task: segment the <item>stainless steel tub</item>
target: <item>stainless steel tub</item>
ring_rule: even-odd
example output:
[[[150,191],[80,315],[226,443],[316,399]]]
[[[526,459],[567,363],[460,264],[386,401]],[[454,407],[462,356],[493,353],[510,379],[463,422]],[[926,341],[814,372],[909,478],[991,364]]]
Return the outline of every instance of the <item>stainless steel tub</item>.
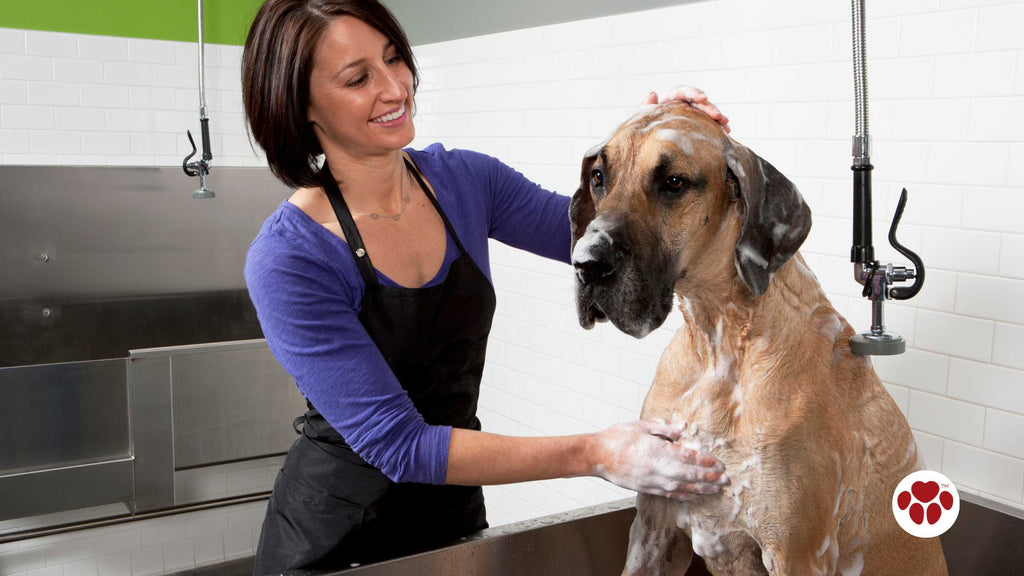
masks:
[[[485,530],[465,538],[462,542],[437,550],[380,563],[331,571],[290,571],[285,576],[326,576],[337,574],[352,576],[614,576],[620,574],[625,561],[629,528],[635,515],[632,498]],[[1024,513],[982,498],[963,493],[959,518],[953,528],[941,537],[950,576],[1019,576],[1024,574]],[[251,574],[252,562],[251,558],[182,573],[194,576],[239,576]],[[702,576],[708,574],[699,558],[685,576]]]

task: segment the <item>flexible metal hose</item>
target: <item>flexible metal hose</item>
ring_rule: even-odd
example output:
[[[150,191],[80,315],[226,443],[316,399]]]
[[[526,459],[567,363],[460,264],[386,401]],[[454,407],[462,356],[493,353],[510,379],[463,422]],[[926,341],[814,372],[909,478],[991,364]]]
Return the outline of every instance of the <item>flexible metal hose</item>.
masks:
[[[855,101],[855,136],[861,136],[866,138],[869,134],[868,113],[868,100],[865,23],[865,9],[864,0],[852,0],[852,16],[853,27],[852,31]]]
[[[203,0],[198,0],[198,69],[199,91],[201,117],[205,117],[206,107],[205,92],[204,55],[203,5]]]

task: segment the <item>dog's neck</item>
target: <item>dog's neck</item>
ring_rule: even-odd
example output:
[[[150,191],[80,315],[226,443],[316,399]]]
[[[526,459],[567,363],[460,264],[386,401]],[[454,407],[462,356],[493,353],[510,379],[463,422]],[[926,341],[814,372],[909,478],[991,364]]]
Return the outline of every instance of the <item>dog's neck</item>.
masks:
[[[773,277],[766,293],[759,297],[754,297],[734,272],[730,278],[685,293],[678,291],[679,307],[691,337],[693,352],[708,366],[717,364],[722,357],[734,365],[741,364],[751,338],[767,339],[774,342],[794,342],[795,332],[804,328],[792,322],[793,317],[808,317],[823,304],[827,305],[827,300],[817,281],[798,253],[781,267]]]

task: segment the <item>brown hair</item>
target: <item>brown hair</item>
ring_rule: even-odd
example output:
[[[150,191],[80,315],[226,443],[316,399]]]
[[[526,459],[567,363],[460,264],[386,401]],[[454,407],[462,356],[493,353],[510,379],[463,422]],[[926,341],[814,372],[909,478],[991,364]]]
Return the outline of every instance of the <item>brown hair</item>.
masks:
[[[287,185],[294,188],[319,185],[317,158],[323,152],[306,116],[309,102],[309,83],[316,47],[323,32],[334,19],[346,15],[356,17],[373,27],[390,40],[412,73],[414,94],[419,82],[418,74],[407,36],[389,10],[376,0],[267,0],[260,8],[249,31],[243,51],[241,66],[243,103],[249,136],[263,149],[272,172]]]

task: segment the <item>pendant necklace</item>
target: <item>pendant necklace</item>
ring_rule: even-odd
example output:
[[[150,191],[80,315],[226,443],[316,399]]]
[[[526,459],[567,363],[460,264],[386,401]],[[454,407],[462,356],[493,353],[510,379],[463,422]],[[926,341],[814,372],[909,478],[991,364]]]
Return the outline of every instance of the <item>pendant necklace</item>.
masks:
[[[393,215],[379,214],[374,212],[366,213],[352,213],[352,217],[361,216],[368,216],[372,219],[390,219],[395,221],[399,221],[410,201],[409,191],[408,190],[409,186],[404,186],[404,184],[408,183],[408,173],[406,173],[407,177],[403,181],[402,201],[399,212]]]

